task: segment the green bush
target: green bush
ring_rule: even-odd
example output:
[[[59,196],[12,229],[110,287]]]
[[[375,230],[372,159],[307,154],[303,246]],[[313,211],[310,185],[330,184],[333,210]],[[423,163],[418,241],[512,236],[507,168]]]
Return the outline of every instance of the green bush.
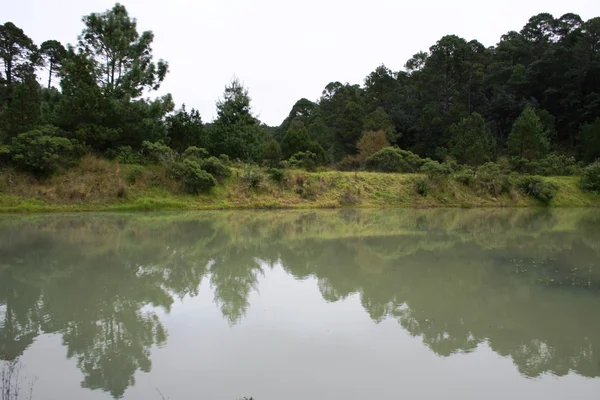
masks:
[[[555,197],[558,190],[558,186],[552,182],[548,182],[544,181],[541,177],[537,176],[525,176],[520,179],[519,183],[519,187],[521,191],[527,195],[532,196],[537,199],[546,204],[547,204]]]
[[[598,160],[587,167],[583,171],[581,181],[581,187],[583,190],[598,193],[600,193],[600,160]]]
[[[304,152],[298,152],[293,155],[288,161],[288,167],[294,169],[298,169],[302,168],[308,171],[315,171],[317,164],[317,154],[309,151]]]
[[[360,158],[354,155],[347,155],[339,162],[337,166],[339,170],[344,171],[352,171],[359,170],[361,166]]]
[[[466,186],[472,186],[475,180],[475,173],[472,169],[468,168],[463,168],[465,169],[460,170],[454,174],[453,178],[458,182]]]
[[[183,162],[178,162],[173,164],[171,169],[172,173],[176,179],[182,181],[184,184],[185,191],[189,193],[196,194],[209,191],[212,187],[216,186],[217,182],[211,174],[202,169],[198,162],[186,158]]]
[[[143,141],[142,146],[143,152],[150,162],[156,164],[161,164],[166,165],[171,164],[177,161],[178,156],[176,152],[172,149],[163,143],[159,142],[154,143],[147,141]]]
[[[108,159],[115,159],[121,164],[134,164],[143,165],[147,164],[147,159],[139,152],[133,150],[131,146],[121,146],[111,152],[107,153]]]
[[[209,154],[207,150],[203,148],[199,148],[195,146],[189,146],[182,154],[182,158],[185,159],[189,158],[191,159],[200,160],[205,159],[209,157]]]
[[[285,171],[282,169],[275,168],[271,168],[269,171],[269,177],[274,181],[279,183],[283,181],[285,178]]]
[[[260,187],[261,183],[265,180],[265,175],[262,169],[254,165],[246,164],[240,176],[240,180],[246,184],[250,188],[256,189]]]
[[[421,172],[425,173],[430,180],[436,181],[440,181],[444,180],[452,173],[452,169],[446,164],[431,160],[427,160],[421,168]]]
[[[429,191],[429,183],[426,179],[422,178],[418,178],[415,182],[415,189],[418,194],[424,197],[428,195]]]
[[[392,147],[387,147],[380,150],[366,159],[366,166],[368,170],[383,172],[398,172],[413,173],[419,171],[426,161],[410,151]]]
[[[35,130],[20,134],[12,140],[12,145],[11,152],[13,161],[18,168],[43,176],[49,176],[61,167],[74,164],[75,160],[75,148],[78,144],[75,140],[71,141],[67,138],[44,135],[41,130]]]
[[[133,165],[131,166],[130,166],[125,178],[126,182],[131,185],[135,184],[144,174],[146,169],[142,166],[138,165]]]
[[[219,159],[224,165],[228,166],[231,166],[231,162],[229,156],[225,154],[221,154],[219,155]]]
[[[231,176],[231,172],[230,168],[223,164],[218,158],[214,157],[210,157],[207,159],[201,160],[199,163],[202,169],[206,171],[212,175],[219,180]]]
[[[476,189],[490,194],[496,196],[504,192],[508,192],[513,186],[511,177],[497,164],[492,162],[489,162],[477,168],[474,179],[474,185]]]
[[[575,159],[564,155],[555,154],[551,154],[537,161],[531,161],[524,158],[516,157],[511,158],[510,163],[513,169],[519,172],[529,174],[547,176],[570,176],[580,174],[581,170]]]

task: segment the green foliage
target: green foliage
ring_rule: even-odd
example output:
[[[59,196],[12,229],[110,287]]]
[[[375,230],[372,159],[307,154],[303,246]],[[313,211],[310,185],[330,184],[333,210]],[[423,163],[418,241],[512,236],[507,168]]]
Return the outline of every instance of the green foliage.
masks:
[[[581,188],[586,191],[600,193],[600,160],[597,160],[592,164],[586,167],[583,171],[581,182]]]
[[[317,158],[316,154],[309,151],[304,152],[298,152],[293,155],[288,161],[288,167],[294,169],[298,169],[302,168],[308,171],[315,171],[317,163],[316,162]]]
[[[176,152],[172,149],[163,143],[157,142],[153,143],[145,140],[142,144],[143,153],[151,163],[165,165],[173,163],[177,160],[178,156]]]
[[[246,184],[248,188],[254,189],[258,189],[261,185],[265,179],[265,175],[263,170],[257,166],[250,164],[246,164],[243,169],[240,175],[240,180]]]
[[[263,144],[262,151],[262,157],[263,161],[269,166],[274,167],[272,166],[277,166],[282,159],[283,155],[282,154],[281,148],[279,144],[275,139],[273,139]]]
[[[425,162],[426,161],[422,159],[417,155],[409,151],[391,147],[386,147],[366,159],[366,166],[368,170],[383,172],[400,172],[411,173],[419,171]]]
[[[220,154],[219,156],[219,160],[225,165],[230,166],[231,164],[231,162],[229,156],[225,154]]]
[[[219,180],[231,176],[231,172],[230,168],[223,164],[218,158],[214,157],[209,157],[208,159],[204,159],[199,162],[201,168],[209,173]]]
[[[203,124],[199,112],[193,108],[190,112],[186,111],[185,105],[173,115],[166,117],[166,129],[170,147],[180,153],[191,147],[202,148],[208,147],[208,139],[205,134]]]
[[[541,201],[542,203],[547,204],[555,197],[558,191],[558,187],[555,183],[551,182],[545,181],[540,177],[536,176],[525,176],[520,179],[518,184],[521,191],[526,194],[532,196],[537,199]]]
[[[397,135],[396,133],[395,126],[391,118],[382,107],[378,107],[376,110],[366,116],[364,119],[363,132],[375,132],[380,131],[384,132],[385,138],[391,143],[395,143],[397,139]]]
[[[16,166],[25,171],[28,171],[41,176],[48,176],[52,174],[61,167],[71,165],[74,161],[74,144],[69,140],[63,137],[50,136],[46,135],[40,130],[34,130],[29,132],[20,134],[13,139],[11,151],[12,155],[12,159]]]
[[[139,181],[146,171],[144,166],[139,165],[133,165],[128,170],[125,179],[128,184],[132,185]]]
[[[497,196],[503,192],[507,192],[512,188],[513,184],[510,176],[498,164],[491,162],[489,162],[477,168],[474,179],[474,187],[482,192]]]
[[[260,156],[261,145],[263,141],[263,132],[258,121],[251,113],[250,97],[247,91],[239,80],[233,79],[231,83],[225,87],[224,97],[217,104],[217,119],[209,128],[210,148],[212,154],[226,154],[232,158],[247,161],[257,161]]]
[[[580,166],[576,162],[575,158],[563,155],[553,153],[537,161],[530,161],[524,158],[514,157],[511,160],[511,165],[516,171],[529,174],[547,176],[567,176],[576,175],[581,172]]]
[[[475,180],[475,173],[472,169],[468,168],[464,168],[455,173],[453,177],[456,181],[466,186],[471,186],[474,184]]]
[[[549,144],[546,132],[540,119],[531,105],[527,105],[520,116],[515,122],[508,138],[508,148],[509,154],[530,160],[536,160],[541,158],[548,152]]]
[[[274,181],[280,183],[285,179],[285,171],[282,169],[275,168],[271,168],[270,170],[269,168],[269,177]]]
[[[186,159],[182,162],[179,162],[172,164],[171,170],[174,177],[183,183],[186,192],[193,194],[203,193],[209,191],[212,187],[216,186],[217,182],[211,174],[201,168],[197,161]]]
[[[473,113],[468,117],[463,119],[457,124],[451,126],[450,130],[453,136],[452,141],[451,154],[461,163],[476,166],[481,165],[491,160],[493,153],[493,139],[490,132],[487,128],[485,121],[481,115],[477,113]]]
[[[415,181],[415,191],[420,195],[424,197],[426,197],[429,193],[430,188],[429,187],[429,183],[427,179],[421,178],[417,178]]]
[[[582,125],[579,133],[580,147],[580,151],[583,161],[592,162],[600,157],[600,116],[592,123],[587,123]]]
[[[106,156],[110,159],[116,159],[121,164],[134,164],[143,165],[147,163],[146,159],[140,152],[132,150],[131,146],[120,146],[114,150],[110,149],[107,151]]]
[[[352,171],[360,169],[362,165],[361,161],[359,157],[355,155],[346,155],[337,165],[338,169],[342,171]]]
[[[186,148],[184,152],[182,154],[182,158],[185,159],[189,158],[191,159],[195,159],[196,161],[204,159],[209,157],[209,153],[206,149],[202,148],[199,148],[195,146],[191,146],[187,148]]]
[[[102,13],[93,13],[82,18],[85,26],[80,38],[79,43],[79,51],[88,55],[94,64],[104,66],[94,70],[95,81],[99,83],[104,95],[119,99],[140,97],[145,90],[157,90],[164,79],[168,69],[168,64],[162,60],[154,63],[152,59],[152,44],[154,37],[152,31],[138,32],[136,20],[129,17],[127,10],[123,5],[117,3],[113,8]]]
[[[442,163],[437,162],[439,161],[427,160],[421,168],[421,172],[425,173],[430,180],[438,182],[444,180],[453,172],[451,168],[446,164]]]

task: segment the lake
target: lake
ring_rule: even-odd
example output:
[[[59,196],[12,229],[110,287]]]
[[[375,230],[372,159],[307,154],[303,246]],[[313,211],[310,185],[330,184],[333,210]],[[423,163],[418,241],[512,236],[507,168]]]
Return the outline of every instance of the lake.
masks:
[[[600,210],[499,209],[443,210],[342,210],[109,214],[0,215],[0,364],[12,387],[21,387],[20,398],[47,399],[197,399],[234,400],[246,396],[259,400],[372,399],[598,399],[600,395]]]

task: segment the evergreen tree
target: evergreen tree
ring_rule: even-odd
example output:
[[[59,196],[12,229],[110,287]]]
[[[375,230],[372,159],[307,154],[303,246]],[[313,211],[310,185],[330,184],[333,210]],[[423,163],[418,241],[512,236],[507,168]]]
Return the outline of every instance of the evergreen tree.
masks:
[[[535,160],[544,156],[549,151],[549,145],[547,137],[547,133],[544,129],[540,119],[531,105],[527,105],[521,114],[517,119],[514,124],[508,139],[508,151],[511,156],[516,156],[530,160]]]

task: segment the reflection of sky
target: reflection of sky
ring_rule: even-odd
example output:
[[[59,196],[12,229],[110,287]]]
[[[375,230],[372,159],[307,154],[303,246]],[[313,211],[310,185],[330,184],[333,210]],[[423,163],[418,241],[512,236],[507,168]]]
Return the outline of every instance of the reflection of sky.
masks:
[[[243,396],[254,396],[255,400],[360,399],[538,399],[596,399],[600,389],[600,381],[571,375],[561,378],[546,376],[534,380],[521,377],[510,358],[501,358],[486,345],[481,345],[471,354],[460,354],[445,358],[437,356],[418,339],[410,337],[395,320],[386,320],[379,324],[374,323],[361,305],[357,294],[337,303],[326,303],[320,293],[315,279],[297,281],[278,266],[273,270],[264,265],[265,276],[259,276],[258,292],[251,293],[247,315],[237,325],[230,327],[215,304],[208,277],[204,279],[198,297],[176,300],[169,315],[159,314],[169,334],[165,347],[152,349],[152,371],[148,374],[137,371],[135,386],[126,390],[125,399],[160,399],[156,387],[171,400],[235,400]],[[38,376],[33,399],[110,399],[110,394],[79,388],[83,376],[73,360],[65,360],[66,348],[62,346],[59,335],[40,336],[22,358],[27,377]]]

